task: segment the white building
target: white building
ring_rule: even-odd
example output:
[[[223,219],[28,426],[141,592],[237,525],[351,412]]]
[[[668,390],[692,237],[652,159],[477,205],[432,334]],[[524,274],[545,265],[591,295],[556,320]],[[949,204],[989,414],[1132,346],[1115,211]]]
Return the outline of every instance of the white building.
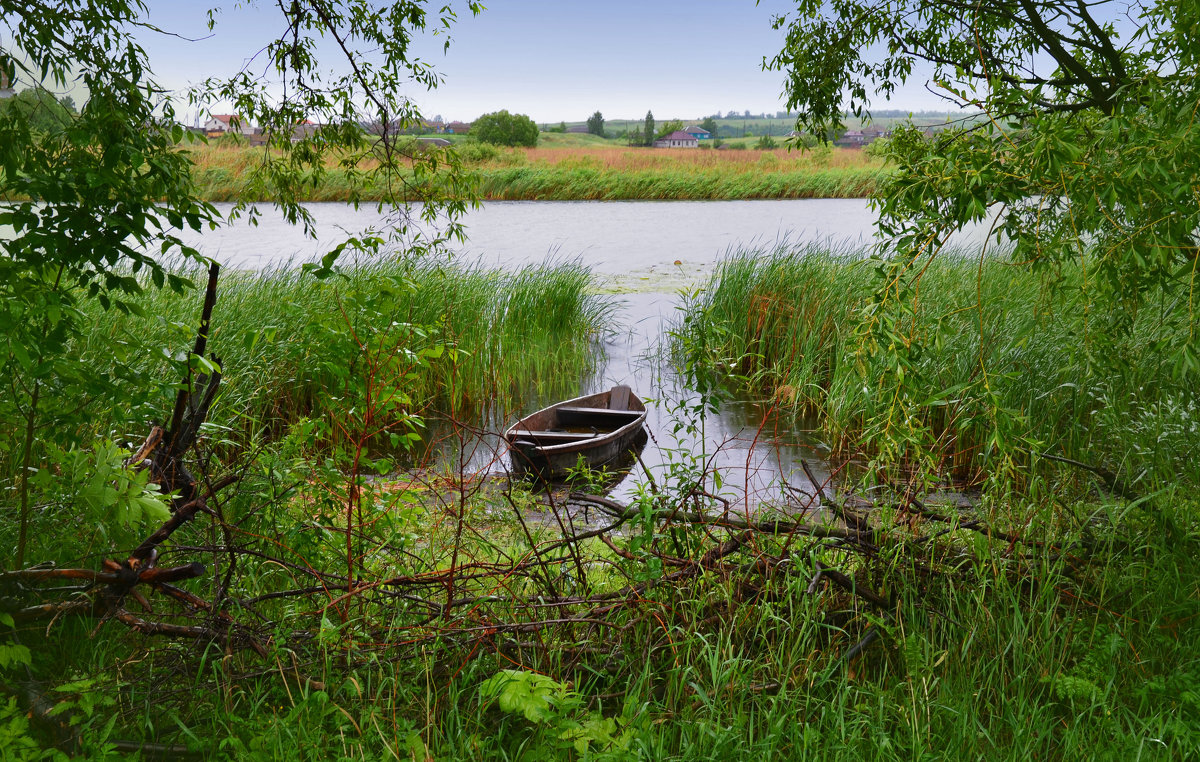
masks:
[[[255,129],[251,123],[236,115],[226,114],[222,115],[212,115],[204,124],[203,128],[206,134],[212,137],[230,133],[239,133],[245,136],[250,136],[255,133]]]
[[[684,131],[676,131],[657,140],[653,143],[653,147],[660,148],[698,148],[698,139]]]

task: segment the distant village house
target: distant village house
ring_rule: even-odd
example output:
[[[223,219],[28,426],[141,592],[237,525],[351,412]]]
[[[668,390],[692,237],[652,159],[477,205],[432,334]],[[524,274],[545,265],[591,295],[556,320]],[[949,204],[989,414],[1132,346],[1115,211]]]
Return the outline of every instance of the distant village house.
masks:
[[[259,127],[255,127],[239,115],[212,115],[199,130],[210,139],[235,134],[246,138],[251,146],[265,145],[271,137],[267,131]],[[289,138],[292,143],[315,137],[323,126],[305,118],[291,127]]]
[[[707,140],[712,138],[712,133],[699,126],[690,126],[683,131],[685,132],[698,140]]]
[[[315,137],[321,128],[321,125],[306,119],[292,127],[291,142],[297,142]]]
[[[870,144],[886,134],[881,130],[875,129],[866,131],[858,130],[849,130],[844,133],[833,141],[835,146],[855,148],[860,148]]]
[[[653,143],[653,147],[658,148],[698,148],[698,139],[684,131],[676,131],[657,140]]]
[[[237,115],[227,114],[211,115],[202,127],[209,138],[218,137],[228,134],[240,134],[247,137],[255,135],[255,129],[250,122]]]

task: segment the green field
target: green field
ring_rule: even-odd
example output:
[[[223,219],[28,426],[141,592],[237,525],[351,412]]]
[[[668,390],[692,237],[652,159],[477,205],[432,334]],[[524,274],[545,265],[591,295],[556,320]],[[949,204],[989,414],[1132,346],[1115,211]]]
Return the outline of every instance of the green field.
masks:
[[[463,163],[479,197],[484,200],[689,200],[865,197],[871,194],[888,171],[884,162],[861,150],[823,147],[808,150],[792,149],[785,143],[772,150],[757,150],[755,138],[726,141],[731,150],[696,149],[678,150],[631,147],[593,135],[544,133],[538,147],[525,149],[503,148],[475,142],[468,137],[457,136],[451,149]],[[195,179],[202,195],[210,201],[269,200],[260,195],[250,199],[249,179],[264,157],[254,149],[224,139],[194,150]],[[357,172],[335,164],[328,167],[319,187],[305,187],[306,201],[379,200],[387,189],[359,186]],[[420,198],[419,187],[430,187],[430,176],[407,176],[413,201]],[[358,168],[370,168],[369,159]]]

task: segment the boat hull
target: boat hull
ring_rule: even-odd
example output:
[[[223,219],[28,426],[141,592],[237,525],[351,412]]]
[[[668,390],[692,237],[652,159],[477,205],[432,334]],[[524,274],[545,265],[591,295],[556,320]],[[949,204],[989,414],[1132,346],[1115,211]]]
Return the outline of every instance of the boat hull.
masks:
[[[644,403],[626,387],[615,387],[610,390],[557,403],[523,418],[507,430],[504,436],[510,447],[510,456],[514,472],[534,474],[548,480],[561,479],[582,462],[592,468],[625,464],[630,452],[644,445],[647,437],[644,426],[646,415]]]

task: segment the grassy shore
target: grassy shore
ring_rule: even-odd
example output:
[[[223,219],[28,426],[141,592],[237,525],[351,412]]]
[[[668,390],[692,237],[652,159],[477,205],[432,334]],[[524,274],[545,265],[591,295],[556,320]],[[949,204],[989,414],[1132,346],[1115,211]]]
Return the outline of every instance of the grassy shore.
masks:
[[[768,517],[731,509],[706,491],[714,479],[702,457],[681,453],[623,507],[591,502],[589,514],[557,492],[449,468],[382,480],[371,459],[387,458],[369,433],[410,410],[459,412],[574,381],[589,369],[608,308],[587,295],[587,272],[571,265],[501,273],[378,260],[322,282],[288,269],[223,276],[210,345],[227,378],[192,465],[204,485],[238,479],[160,546],[160,567],[204,562],[205,576],[145,591],[154,608],[113,621],[75,605],[93,586],[5,576],[0,654],[28,658],[30,679],[8,690],[44,696],[68,721],[81,758],[119,758],[116,739],[164,755],[246,759],[453,760],[961,760],[1183,760],[1200,754],[1200,530],[1195,489],[1195,389],[1171,378],[1154,348],[1176,325],[1171,304],[1140,317],[1133,336],[1111,350],[1127,355],[1128,378],[1091,373],[1072,274],[1052,293],[1001,261],[947,257],[929,268],[914,322],[934,347],[921,370],[935,392],[960,384],[981,352],[996,372],[997,393],[1059,450],[1132,473],[1133,497],[1082,489],[1013,490],[1000,510],[879,507],[855,533],[795,492]],[[873,288],[873,272],[857,252],[783,248],[734,254],[691,308],[683,330],[719,369],[742,371],[765,398],[825,417],[830,437],[849,446],[872,401],[858,373],[878,374],[849,332]],[[137,305],[144,315],[98,312],[78,352],[119,390],[69,414],[99,440],[119,429],[140,434],[168,408],[175,386],[146,389],[148,378],[177,379],[195,326],[196,300],[157,292]],[[88,508],[127,472],[117,451],[103,479],[79,453],[57,455],[58,468],[37,471],[31,557],[85,569],[126,554],[155,524],[120,522]],[[0,704],[6,757],[35,760],[53,736],[14,698]],[[977,466],[969,406],[931,405],[944,430],[958,432],[945,456]],[[68,605],[50,618],[36,604],[57,593]],[[981,290],[1000,304],[982,313],[970,307]],[[13,536],[11,510],[0,513],[4,542]],[[699,425],[686,406],[676,412],[679,427]],[[14,421],[21,411],[6,397],[0,410]],[[345,457],[357,442],[370,458]]]
[[[37,423],[34,473],[29,558],[83,571],[59,579],[52,564],[0,576],[0,736],[5,758],[37,760],[56,742],[82,758],[161,757],[383,760],[1185,760],[1200,756],[1200,509],[1195,382],[1173,375],[1160,349],[1185,329],[1188,310],[1171,299],[1144,306],[1128,336],[1101,346],[1088,328],[1105,313],[1069,269],[1052,289],[1002,259],[947,254],[927,265],[905,332],[930,348],[911,368],[929,394],[919,424],[933,433],[943,470],[973,483],[989,468],[989,404],[1008,408],[1041,448],[1114,471],[1128,486],[1121,494],[1070,468],[989,490],[978,504],[933,503],[934,494],[872,488],[872,510],[851,520],[841,493],[816,501],[795,489],[758,513],[726,504],[709,489],[719,478],[703,455],[680,450],[622,504],[449,467],[393,471],[409,414],[440,412],[468,421],[481,407],[517,407],[528,388],[560,395],[591,370],[610,306],[591,296],[587,270],[571,265],[498,272],[381,257],[321,281],[293,269],[222,275],[210,342],[225,378],[189,468],[206,490],[206,510],[179,525],[151,562],[204,574],[172,584],[108,585],[87,570],[114,569],[160,523],[129,513],[130,498],[153,501],[108,438],[136,443],[170,408],[195,330],[197,295],[151,291],[127,313],[87,306],[91,329],[70,345],[97,383],[55,377],[37,386],[46,413]],[[889,403],[875,398],[888,373],[861,333],[878,277],[862,251],[784,247],[733,253],[686,308],[679,357],[741,378],[767,401],[820,420],[841,454],[854,455],[864,424]],[[0,542],[12,544],[25,382],[10,363],[3,378]],[[990,402],[967,394],[982,362],[991,375]],[[695,430],[703,411],[683,404],[670,425]]]
[[[477,182],[479,198],[513,200],[634,200],[657,199],[690,200],[864,197],[873,191],[886,169],[881,162],[853,149],[820,148],[805,152],[783,148],[764,151],[746,147],[745,141],[729,141],[743,150],[629,148],[595,139],[589,142],[548,140],[542,147],[527,149],[502,149],[459,140],[451,150],[459,151]],[[261,151],[225,141],[217,141],[194,150],[195,176],[204,196],[212,201],[231,201],[243,198],[245,176],[261,158]],[[346,201],[352,196],[344,170],[331,165],[325,184],[311,191],[309,201]],[[375,200],[376,196],[368,189],[362,199]]]

